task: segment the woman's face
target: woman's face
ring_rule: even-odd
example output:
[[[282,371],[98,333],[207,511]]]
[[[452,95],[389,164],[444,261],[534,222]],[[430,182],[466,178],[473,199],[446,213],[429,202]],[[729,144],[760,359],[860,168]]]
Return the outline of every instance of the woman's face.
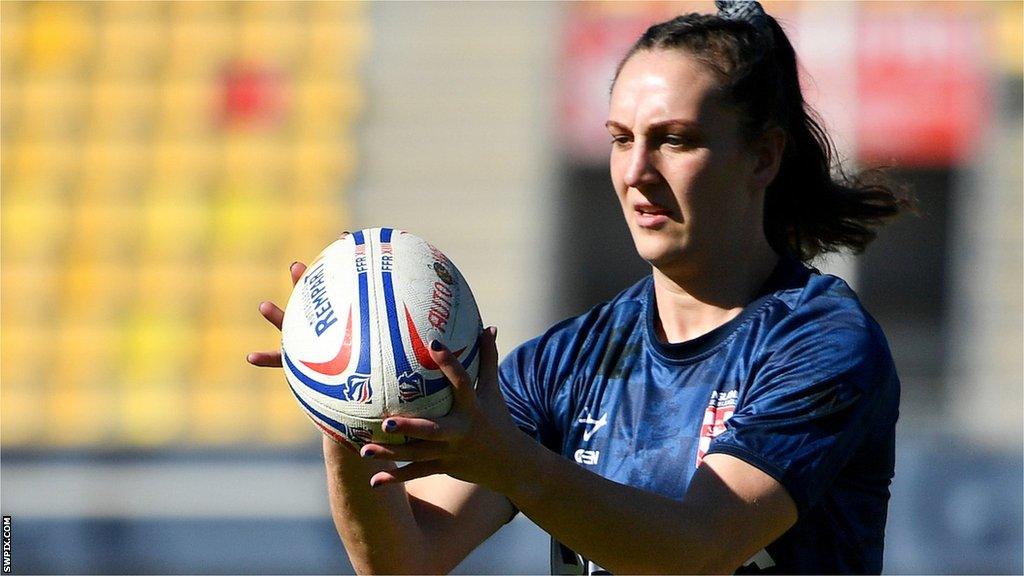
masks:
[[[715,74],[690,55],[679,51],[656,50],[636,52],[623,66],[613,88],[607,125],[613,140],[610,161],[611,177],[637,250],[643,258],[664,272],[696,269],[743,252],[745,244],[763,237],[762,209],[764,183],[756,153],[745,143],[740,130],[740,117],[719,90]]]

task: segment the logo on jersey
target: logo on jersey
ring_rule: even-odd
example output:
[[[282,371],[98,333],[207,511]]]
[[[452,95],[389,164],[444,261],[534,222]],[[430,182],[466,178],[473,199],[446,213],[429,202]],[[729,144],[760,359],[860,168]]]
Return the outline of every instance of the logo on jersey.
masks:
[[[588,465],[595,465],[599,462],[600,452],[596,450],[577,449],[574,454],[574,460],[578,463]]]
[[[607,413],[602,414],[599,419],[593,419],[588,409],[584,408],[580,418],[576,421],[588,427],[584,429],[583,436],[583,440],[587,442],[603,427],[607,424]]]
[[[737,389],[725,392],[712,391],[708,407],[705,412],[700,430],[700,434],[697,457],[695,465],[699,467],[703,458],[710,446],[712,439],[725,431],[725,423],[734,413],[737,401]]]

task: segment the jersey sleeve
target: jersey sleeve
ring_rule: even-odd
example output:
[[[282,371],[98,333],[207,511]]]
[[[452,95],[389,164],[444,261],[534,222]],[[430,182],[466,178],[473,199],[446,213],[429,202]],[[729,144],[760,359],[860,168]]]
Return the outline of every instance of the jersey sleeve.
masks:
[[[563,406],[568,400],[569,387],[564,385],[571,379],[572,361],[582,341],[580,326],[582,319],[569,319],[553,327],[543,335],[527,342],[517,348],[504,359],[499,368],[499,384],[512,418],[519,428],[553,451],[560,453],[564,428],[559,415],[564,412]]]
[[[729,454],[759,468],[781,483],[793,499],[801,516],[814,505],[857,451],[878,427],[894,425],[898,402],[898,383],[890,353],[879,328],[858,306],[858,310],[844,309],[794,314],[775,328],[747,390],[733,414],[725,423],[726,429],[711,442],[708,452]]]

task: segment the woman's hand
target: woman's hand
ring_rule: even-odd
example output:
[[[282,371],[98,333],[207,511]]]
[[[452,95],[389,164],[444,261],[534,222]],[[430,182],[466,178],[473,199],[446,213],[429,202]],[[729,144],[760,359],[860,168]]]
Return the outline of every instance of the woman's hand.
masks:
[[[249,353],[246,358],[249,363],[259,367],[282,367],[282,362],[280,350],[257,352]],[[265,301],[259,304],[259,310],[265,319],[281,331],[284,315],[284,311],[271,301]],[[306,269],[306,265],[300,262],[293,262],[289,268],[293,286],[296,284]]]
[[[502,492],[504,483],[509,481],[509,467],[514,466],[524,442],[532,444],[532,440],[518,430],[511,418],[498,385],[497,372],[496,328],[492,327],[481,332],[479,376],[476,388],[457,358],[439,341],[431,342],[430,353],[452,385],[454,400],[451,413],[435,420],[397,416],[386,418],[384,428],[387,432],[405,435],[420,441],[396,445],[367,444],[360,451],[364,457],[410,462],[404,467],[376,473],[369,482],[375,487],[441,473]]]

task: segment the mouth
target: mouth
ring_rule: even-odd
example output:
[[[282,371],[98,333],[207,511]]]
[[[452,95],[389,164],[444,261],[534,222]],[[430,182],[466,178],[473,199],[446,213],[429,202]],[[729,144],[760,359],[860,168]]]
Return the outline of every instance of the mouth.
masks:
[[[638,225],[643,228],[654,229],[659,228],[664,225],[669,221],[671,214],[669,209],[647,202],[640,202],[633,205],[634,214]]]

